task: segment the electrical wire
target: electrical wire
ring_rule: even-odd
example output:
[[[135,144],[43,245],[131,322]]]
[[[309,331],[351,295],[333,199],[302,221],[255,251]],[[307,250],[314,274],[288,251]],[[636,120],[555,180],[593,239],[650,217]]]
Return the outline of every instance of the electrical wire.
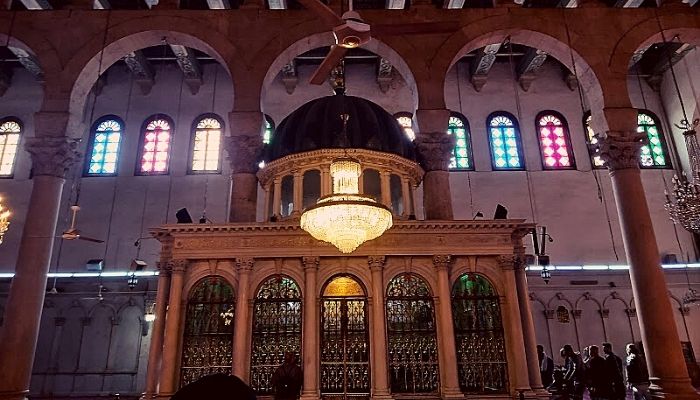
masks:
[[[472,220],[474,217],[474,210],[473,193],[471,179],[471,172],[466,170],[468,184],[469,196],[469,201],[470,213]],[[460,81],[459,61],[455,65],[457,85],[459,110],[463,115],[463,109],[461,89]],[[473,157],[470,161],[475,169]]]

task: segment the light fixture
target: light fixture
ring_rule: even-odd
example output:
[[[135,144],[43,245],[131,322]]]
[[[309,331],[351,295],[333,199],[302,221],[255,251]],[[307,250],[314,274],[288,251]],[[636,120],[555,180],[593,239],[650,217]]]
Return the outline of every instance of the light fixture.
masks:
[[[548,284],[551,278],[551,271],[545,266],[544,265],[541,271],[540,270],[540,275],[543,280],[546,283],[544,284]]]
[[[156,319],[155,310],[155,303],[151,303],[151,305],[147,307],[147,309],[144,315],[144,320],[147,322],[152,322]]]
[[[691,171],[691,180],[688,179],[685,173],[677,174],[673,177],[672,181],[673,187],[671,197],[666,191],[666,202],[665,207],[674,223],[679,224],[689,231],[700,234],[700,148],[694,127],[698,124],[698,119],[690,123],[686,120],[680,125],[675,125],[684,130],[683,134],[684,136],[689,158]]]
[[[223,320],[225,326],[230,326],[233,321],[234,317],[234,308],[235,307],[231,306],[224,311],[220,313],[220,316]]]
[[[330,167],[330,172],[333,182],[333,194],[320,198],[316,204],[305,210],[301,217],[300,223],[301,227],[315,238],[333,244],[343,253],[350,253],[363,243],[381,236],[393,224],[391,211],[385,205],[378,203],[372,198],[359,193],[359,177],[361,173],[360,163],[356,160],[348,158],[334,160]],[[345,122],[348,115],[344,115]]]
[[[2,198],[0,198],[0,245],[2,242],[5,234],[9,228],[10,220],[9,222],[10,211],[2,203]]]

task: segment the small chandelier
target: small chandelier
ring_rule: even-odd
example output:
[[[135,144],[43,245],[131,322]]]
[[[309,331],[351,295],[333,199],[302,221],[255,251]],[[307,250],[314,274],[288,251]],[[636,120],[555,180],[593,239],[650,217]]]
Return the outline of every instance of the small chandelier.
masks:
[[[694,127],[698,124],[698,120],[694,120],[692,124],[685,120],[677,127],[684,129],[684,136],[689,158],[691,171],[691,180],[688,179],[685,173],[677,174],[673,177],[672,181],[673,187],[671,196],[666,192],[666,202],[665,207],[674,223],[679,224],[689,231],[696,233],[700,233],[700,146],[697,139]]]
[[[2,243],[4,236],[7,231],[9,227],[10,221],[9,222],[10,211],[2,203],[2,198],[0,198],[0,244]]]
[[[381,236],[385,231],[392,227],[392,214],[388,207],[377,202],[371,197],[359,194],[359,177],[361,173],[361,168],[358,161],[348,158],[334,160],[330,167],[330,172],[333,182],[333,194],[320,198],[316,204],[306,209],[301,216],[300,223],[301,227],[315,238],[333,244],[343,253],[350,253],[363,243]]]

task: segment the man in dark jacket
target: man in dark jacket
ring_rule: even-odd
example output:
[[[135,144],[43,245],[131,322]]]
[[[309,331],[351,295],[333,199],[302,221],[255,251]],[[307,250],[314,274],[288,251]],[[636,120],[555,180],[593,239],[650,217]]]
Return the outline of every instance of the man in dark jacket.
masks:
[[[589,347],[589,359],[586,365],[586,382],[592,400],[596,400],[611,399],[612,393],[612,373],[609,371],[607,362],[599,355],[599,350],[598,346],[593,345]]]
[[[545,353],[542,345],[537,345],[537,352],[540,369],[541,380],[544,388],[548,388],[552,384],[553,380],[554,366],[553,360]]]
[[[272,377],[271,381],[275,400],[295,400],[299,397],[303,382],[303,374],[302,370],[297,364],[295,353],[287,352],[285,355],[284,363],[276,370]]]
[[[649,384],[650,386],[648,371],[646,366],[646,362],[635,345],[631,343],[626,346],[626,351],[627,355],[626,360],[626,364],[627,380],[628,384],[632,389],[635,400],[645,400],[649,398]]]
[[[564,359],[564,375],[563,379],[573,400],[579,400],[583,398],[584,386],[584,367],[581,356],[573,351],[572,345],[566,344],[561,350],[561,355]]]
[[[612,375],[612,381],[613,387],[612,400],[624,400],[626,397],[626,388],[624,382],[623,368],[623,363],[620,357],[619,357],[613,352],[611,343],[605,342],[603,345],[603,349],[605,360],[608,366],[608,369]]]

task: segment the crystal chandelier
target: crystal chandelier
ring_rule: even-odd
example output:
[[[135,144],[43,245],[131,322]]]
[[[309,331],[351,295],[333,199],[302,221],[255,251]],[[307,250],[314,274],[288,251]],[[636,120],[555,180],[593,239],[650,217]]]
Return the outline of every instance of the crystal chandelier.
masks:
[[[0,244],[2,243],[4,236],[7,231],[9,227],[10,221],[9,222],[10,211],[2,204],[2,200],[0,197]]]
[[[673,177],[672,181],[673,187],[671,196],[666,192],[666,202],[665,207],[674,223],[679,224],[689,231],[696,233],[700,233],[700,148],[694,127],[698,124],[698,119],[691,124],[685,121],[678,127],[685,128],[684,136],[689,158],[691,173],[691,180],[688,179],[685,173],[677,174]]]
[[[353,159],[343,158],[334,161],[330,167],[330,172],[333,182],[333,194],[320,198],[316,204],[305,210],[301,217],[300,224],[302,228],[318,240],[329,242],[335,246],[343,253],[350,253],[363,243],[381,236],[388,229],[392,226],[392,214],[388,207],[377,202],[371,197],[359,194],[359,178],[361,171],[359,162]]]

